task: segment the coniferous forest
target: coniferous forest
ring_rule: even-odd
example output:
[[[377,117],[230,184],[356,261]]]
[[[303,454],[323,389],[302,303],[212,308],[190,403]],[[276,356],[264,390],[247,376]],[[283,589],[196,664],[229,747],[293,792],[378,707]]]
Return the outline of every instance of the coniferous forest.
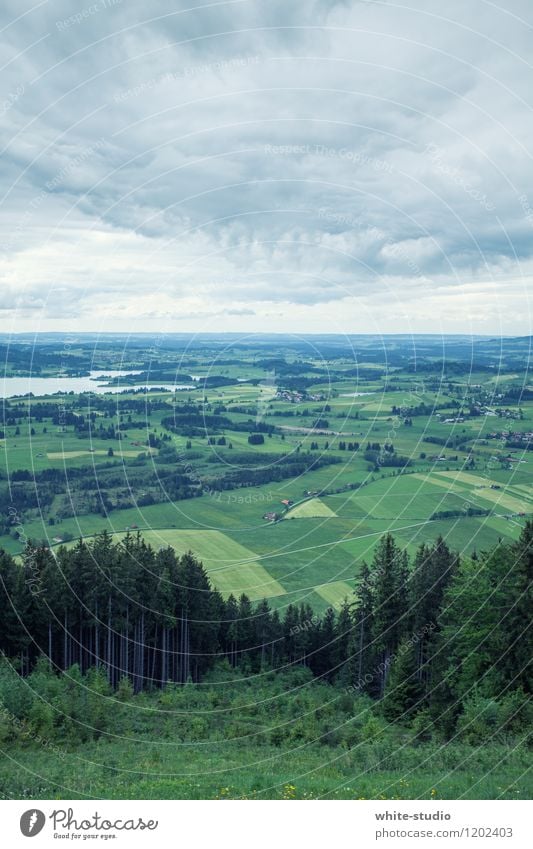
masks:
[[[527,757],[531,717],[531,580],[533,564],[533,522],[527,522],[518,542],[468,557],[458,557],[441,538],[420,546],[412,563],[390,534],[383,536],[371,562],[361,568],[353,597],[318,617],[309,605],[288,605],[282,617],[265,600],[253,605],[246,596],[225,598],[212,588],[202,564],[191,552],[178,557],[171,547],[156,551],[138,534],[129,534],[116,544],[108,533],[56,550],[27,544],[21,565],[5,552],[0,555],[1,603],[0,732],[4,745],[32,748],[36,743],[63,759],[87,742],[111,745],[117,735],[132,740],[144,730],[195,744],[208,741],[217,749],[223,740],[273,747],[289,756],[303,745],[312,760],[314,749],[335,746],[350,763],[356,751],[372,751],[377,775],[408,742],[409,752],[446,751],[451,765],[456,746],[468,747],[474,763],[484,749],[511,764]],[[507,786],[499,785],[505,797],[522,792],[515,779]],[[159,717],[148,730],[145,712],[148,705]],[[181,791],[176,788],[146,792],[173,796]],[[254,791],[231,790],[239,796],[263,792],[259,784]],[[246,692],[253,682],[253,715]],[[395,793],[403,786],[395,770]],[[293,797],[281,780],[282,793]],[[32,786],[30,795],[45,791]],[[392,749],[383,755],[386,740]]]

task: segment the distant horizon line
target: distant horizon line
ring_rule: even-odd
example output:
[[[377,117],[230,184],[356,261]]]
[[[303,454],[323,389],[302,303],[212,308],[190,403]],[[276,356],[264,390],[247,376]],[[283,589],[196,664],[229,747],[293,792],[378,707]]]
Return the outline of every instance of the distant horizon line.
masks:
[[[76,336],[151,337],[155,335],[162,337],[197,337],[201,336],[214,337],[229,336],[238,338],[275,336],[280,337],[298,337],[303,338],[313,336],[340,338],[362,337],[369,338],[400,337],[415,337],[481,339],[494,339],[503,338],[508,339],[533,338],[533,333],[504,334],[500,333],[461,333],[457,332],[435,333],[421,331],[401,332],[365,333],[360,332],[346,333],[333,333],[312,331],[300,333],[288,331],[249,331],[245,332],[235,331],[141,331],[130,332],[118,331],[100,331],[96,330],[70,331],[43,330],[39,331],[16,331],[9,333],[0,333],[0,340],[8,340],[14,337],[31,336]]]

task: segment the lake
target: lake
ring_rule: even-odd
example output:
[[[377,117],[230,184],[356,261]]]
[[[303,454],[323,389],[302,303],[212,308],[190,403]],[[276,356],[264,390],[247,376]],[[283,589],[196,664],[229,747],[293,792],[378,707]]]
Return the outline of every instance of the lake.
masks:
[[[129,371],[108,370],[104,371],[91,371],[87,377],[39,377],[35,376],[17,377],[6,377],[0,378],[0,397],[7,398],[33,393],[37,397],[59,393],[63,394],[71,392],[77,393],[92,392],[96,394],[117,393],[127,390],[134,390],[154,388],[163,388],[171,391],[195,389],[195,386],[180,384],[161,384],[145,385],[141,384],[132,386],[128,384],[120,385],[110,385],[105,382],[105,378],[111,379],[140,374],[140,371]]]

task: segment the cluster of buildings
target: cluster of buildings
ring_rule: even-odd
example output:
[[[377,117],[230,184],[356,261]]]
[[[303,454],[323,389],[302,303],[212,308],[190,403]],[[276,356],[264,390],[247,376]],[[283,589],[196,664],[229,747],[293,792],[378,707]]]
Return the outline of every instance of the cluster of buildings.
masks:
[[[499,432],[495,431],[487,434],[487,438],[492,439],[498,439],[507,441],[511,441],[514,443],[523,443],[525,444],[533,442],[533,431],[521,432],[514,432],[510,430],[503,430]]]
[[[516,420],[521,418],[520,412],[514,409],[504,408],[492,408],[483,404],[473,404],[470,409],[470,416],[475,416],[496,417]],[[438,413],[435,414],[435,418],[440,419],[444,423],[463,423],[466,417],[461,410],[458,414],[444,418]]]
[[[299,404],[305,401],[322,401],[326,400],[326,396],[321,393],[305,393],[296,390],[278,389],[275,396],[277,400],[284,401],[293,404]]]
[[[495,415],[498,415],[499,418],[513,419],[517,420],[520,419],[520,412],[516,410],[507,408],[501,408],[496,411]]]
[[[273,522],[280,518],[280,514],[274,511],[267,511],[263,516],[264,520]],[[293,500],[289,499],[282,499],[281,503],[285,509],[287,509],[294,504]]]
[[[276,399],[279,400],[294,404],[302,403],[304,399],[304,394],[298,391],[289,390],[285,389],[278,389],[276,393]]]

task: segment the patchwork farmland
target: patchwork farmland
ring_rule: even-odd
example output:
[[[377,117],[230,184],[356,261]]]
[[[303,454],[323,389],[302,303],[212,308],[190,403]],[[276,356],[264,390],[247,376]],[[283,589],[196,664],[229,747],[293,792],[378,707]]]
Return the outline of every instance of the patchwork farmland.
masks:
[[[134,386],[114,395],[53,396],[7,399],[0,458],[12,497],[21,504],[5,523],[0,545],[19,555],[27,540],[40,540],[53,547],[107,530],[118,538],[125,533],[141,531],[149,544],[193,551],[203,562],[213,584],[225,596],[246,593],[253,600],[266,597],[279,608],[304,600],[318,610],[341,604],[352,592],[362,562],[369,559],[382,534],[392,530],[411,555],[422,541],[441,535],[464,555],[517,538],[527,516],[533,515],[532,460],[527,433],[533,430],[533,402],[516,395],[517,370],[496,377],[481,391],[482,377],[473,372],[456,379],[426,372],[422,385],[401,364],[384,370],[378,354],[354,376],[347,358],[307,358],[289,349],[278,350],[270,360],[252,349],[244,349],[214,375],[210,349],[198,355],[190,391],[169,392],[156,388],[139,395]],[[210,368],[212,380],[200,387]],[[132,353],[131,367],[139,365]]]

